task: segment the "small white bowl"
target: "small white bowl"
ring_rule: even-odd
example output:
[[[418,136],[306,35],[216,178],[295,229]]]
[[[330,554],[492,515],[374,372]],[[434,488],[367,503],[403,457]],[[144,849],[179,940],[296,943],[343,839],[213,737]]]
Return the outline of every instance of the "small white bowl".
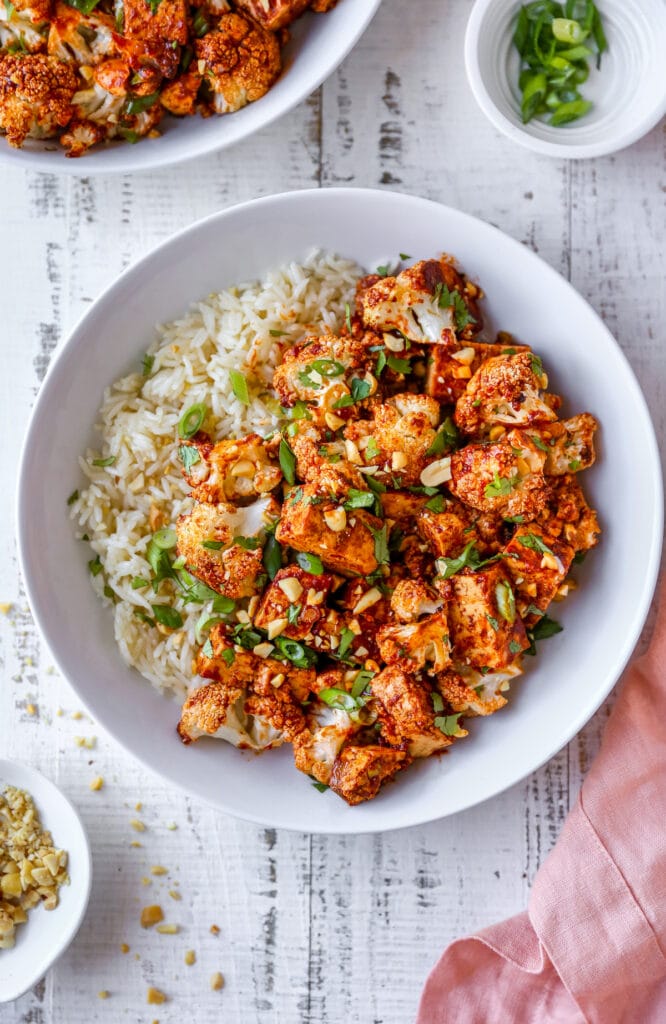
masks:
[[[68,851],[68,871],[71,884],[60,887],[58,907],[48,912],[40,905],[29,912],[27,922],[17,927],[15,947],[0,950],[0,1003],[10,1002],[21,996],[39,981],[72,942],[82,922],[89,900],[92,876],[91,854],[88,839],[82,821],[71,803],[54,784],[34,769],[20,763],[0,759],[0,793],[8,785],[26,790],[34,800],[43,827],[51,831],[55,847]]]
[[[521,6],[519,0],[477,0],[470,15],[465,38],[465,60],[468,79],[473,93],[483,112],[498,130],[517,143],[542,154],[560,158],[591,158],[611,153],[629,146],[651,130],[666,113],[666,75],[664,71],[664,54],[666,50],[666,6],[662,0],[599,0],[598,4],[609,46],[602,57],[600,70],[596,69],[594,58],[590,58],[590,76],[581,88],[583,96],[593,101],[593,109],[581,120],[557,128],[535,118],[524,126],[520,113],[520,93],[518,82],[520,59],[512,41],[516,17]]]

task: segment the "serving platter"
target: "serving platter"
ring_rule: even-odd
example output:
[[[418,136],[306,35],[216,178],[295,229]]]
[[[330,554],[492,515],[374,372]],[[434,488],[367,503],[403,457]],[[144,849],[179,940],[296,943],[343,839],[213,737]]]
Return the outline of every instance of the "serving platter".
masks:
[[[18,512],[20,554],[31,606],[57,663],[90,711],[132,754],[173,783],[232,814],[267,825],[316,832],[341,833],[383,831],[439,818],[487,799],[526,776],[561,748],[587,721],[616,682],[644,622],[656,578],[663,528],[662,490],[656,442],[644,399],[625,357],[594,311],[560,276],[530,251],[494,228],[460,212],[418,198],[385,191],[334,189],[282,194],[238,206],[209,217],[161,245],[118,279],[89,310],[54,360],[37,401],[25,443],[21,467]],[[294,769],[288,748],[257,757],[211,740],[183,748],[174,731],[179,709],[123,664],[114,642],[111,616],[92,596],[86,565],[88,549],[75,539],[64,502],[78,483],[77,457],[93,439],[91,429],[104,387],[135,365],[152,339],[153,324],[179,316],[192,301],[222,287],[258,276],[279,263],[304,257],[314,246],[336,251],[371,269],[404,251],[417,259],[442,251],[454,254],[470,277],[484,286],[488,336],[500,328],[531,344],[543,358],[553,389],[566,395],[564,413],[590,410],[602,423],[598,463],[586,476],[586,489],[601,518],[604,535],[600,546],[577,571],[580,587],[560,608],[564,632],[549,640],[522,680],[513,685],[509,707],[490,719],[472,721],[469,738],[444,756],[415,765],[369,804],[350,809],[331,793],[320,793]]]

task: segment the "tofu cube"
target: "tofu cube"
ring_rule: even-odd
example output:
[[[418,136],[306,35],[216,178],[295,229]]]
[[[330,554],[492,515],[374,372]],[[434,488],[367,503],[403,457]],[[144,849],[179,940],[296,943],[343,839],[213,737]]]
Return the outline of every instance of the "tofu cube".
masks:
[[[475,668],[497,670],[505,668],[512,663],[521,652],[529,646],[524,626],[515,609],[512,585],[503,567],[497,564],[493,564],[475,573],[464,571],[451,577],[453,597],[449,607],[449,618],[455,658]]]

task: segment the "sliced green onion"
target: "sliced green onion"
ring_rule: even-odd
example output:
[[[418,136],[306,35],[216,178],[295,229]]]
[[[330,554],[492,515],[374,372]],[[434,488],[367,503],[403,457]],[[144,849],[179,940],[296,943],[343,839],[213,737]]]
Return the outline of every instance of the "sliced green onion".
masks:
[[[175,547],[177,543],[177,535],[175,530],[171,528],[164,528],[155,533],[152,538],[153,543],[161,550],[169,550]]]
[[[96,459],[92,460],[92,465],[94,466],[103,468],[108,467],[114,464],[116,460],[116,456],[110,456],[103,459]]]
[[[181,614],[175,609],[166,605],[151,605],[156,622],[168,628],[173,629],[180,628],[183,624],[183,620]]]
[[[247,381],[243,373],[235,369],[230,369],[229,374],[233,393],[240,402],[246,405],[250,405],[250,399]]]
[[[190,439],[199,431],[204,421],[208,411],[205,403],[197,403],[188,408],[181,418],[178,428],[179,436],[184,439]]]
[[[292,486],[295,482],[295,478],[296,458],[294,453],[286,440],[283,438],[280,443],[278,455],[281,468],[286,482]]]
[[[562,18],[554,18],[551,24],[551,30],[556,39],[560,42],[574,44],[580,43],[589,33],[576,21],[572,19]]]
[[[547,80],[545,74],[537,74],[531,76],[524,87],[521,106],[521,114],[523,123],[527,123],[534,115],[537,111],[545,96],[547,91]]]
[[[550,119],[550,124],[554,126],[559,126],[563,124],[569,123],[582,117],[593,107],[591,102],[580,99],[572,102],[562,104],[553,114]]]
[[[159,92],[144,96],[131,96],[126,100],[125,107],[125,113],[130,116],[139,114],[146,111],[155,104],[159,97]]]

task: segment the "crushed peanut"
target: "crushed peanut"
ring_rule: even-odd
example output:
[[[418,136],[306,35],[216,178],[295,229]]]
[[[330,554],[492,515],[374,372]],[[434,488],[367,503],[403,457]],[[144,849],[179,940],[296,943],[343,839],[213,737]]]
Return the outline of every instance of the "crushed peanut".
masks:
[[[177,934],[179,931],[179,926],[175,924],[161,924],[156,926],[156,931],[161,934]]]
[[[210,933],[216,936],[220,934],[220,928],[215,924],[214,924],[210,926]]]
[[[153,865],[150,869],[151,874],[155,876],[160,876],[168,874],[168,869],[161,865]]]
[[[224,985],[224,978],[220,972],[216,972],[211,976],[210,986],[212,990],[217,991],[222,989]]]
[[[168,891],[168,895],[173,899],[179,902],[182,898],[181,894],[176,890],[172,890],[174,889]]]
[[[34,704],[30,703],[26,705],[26,709],[25,709],[27,714],[33,716],[36,714],[36,708]]]
[[[130,951],[130,947],[127,943],[123,942],[122,944],[121,942],[120,949],[121,953],[126,954]]]
[[[193,965],[196,961],[196,953],[192,950],[187,950],[184,956],[184,960],[185,964],[189,966]]]
[[[157,905],[149,905],[142,909],[140,917],[140,923],[143,928],[148,928],[164,920],[164,915],[161,906]]]
[[[108,998],[110,994],[108,990],[102,990],[98,992],[98,998],[99,998],[104,1000]]]
[[[27,921],[27,912],[42,901],[46,910],[57,907],[59,886],[69,881],[67,873],[67,852],[54,847],[50,832],[43,830],[34,802],[27,792],[8,786],[0,796],[0,950],[14,947],[16,925]]]
[[[152,1005],[157,1004],[164,1004],[167,1000],[167,996],[160,990],[152,986],[148,988],[147,995],[147,1003]]]
[[[138,832],[142,832],[145,831],[146,827],[144,823],[138,819],[131,819],[130,824],[133,829]]]
[[[94,791],[98,791],[102,789],[104,784],[104,780],[101,776],[97,776],[90,782],[89,786],[90,790]]]

